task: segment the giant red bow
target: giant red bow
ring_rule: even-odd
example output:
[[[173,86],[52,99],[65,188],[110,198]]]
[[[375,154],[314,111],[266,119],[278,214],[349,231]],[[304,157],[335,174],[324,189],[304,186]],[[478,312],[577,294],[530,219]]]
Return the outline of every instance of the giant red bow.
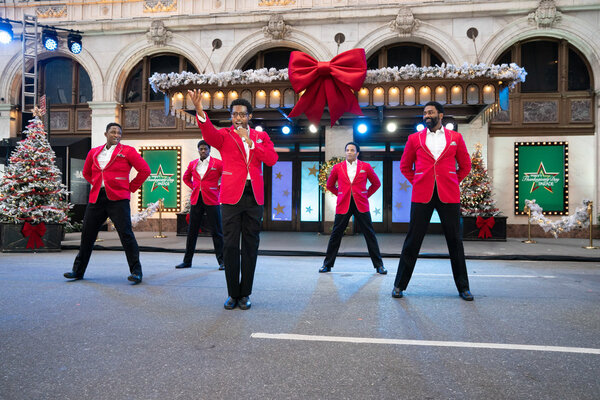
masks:
[[[295,51],[291,53],[288,70],[289,79],[296,93],[306,90],[289,115],[291,117],[295,117],[305,113],[311,122],[318,124],[321,118],[326,102],[329,107],[331,126],[347,111],[359,115],[363,115],[353,91],[359,91],[365,79],[367,67],[364,49],[353,49],[335,56],[330,62],[320,62],[303,52]]]
[[[478,216],[476,220],[476,225],[480,230],[478,236],[480,238],[490,238],[492,237],[490,229],[495,225],[495,221],[493,217],[485,218]]]
[[[23,229],[22,227],[22,232],[23,236],[29,238],[27,243],[26,248],[33,248],[44,247],[44,244],[41,238],[46,232],[46,227],[43,221],[37,225],[32,225],[28,222],[25,222]]]

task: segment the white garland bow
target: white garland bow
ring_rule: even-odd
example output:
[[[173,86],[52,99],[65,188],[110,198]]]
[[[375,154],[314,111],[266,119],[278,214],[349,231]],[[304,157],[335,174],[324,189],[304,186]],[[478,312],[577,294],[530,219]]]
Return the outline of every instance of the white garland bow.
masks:
[[[583,207],[578,207],[573,215],[563,216],[560,220],[552,221],[542,214],[543,208],[533,200],[525,200],[525,204],[531,211],[530,221],[534,222],[541,226],[545,232],[550,232],[556,239],[559,233],[567,232],[576,228],[586,228],[589,224],[589,218],[587,208],[591,200],[583,199]]]

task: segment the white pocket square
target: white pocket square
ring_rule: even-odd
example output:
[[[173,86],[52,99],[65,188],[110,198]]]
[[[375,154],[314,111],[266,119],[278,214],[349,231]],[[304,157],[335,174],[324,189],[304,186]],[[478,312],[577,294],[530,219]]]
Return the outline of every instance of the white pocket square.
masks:
[[[452,141],[450,145],[453,146],[457,146],[457,143],[454,141]]]
[[[259,143],[263,143],[263,140],[262,139],[258,139],[257,142],[257,143],[261,144]]]

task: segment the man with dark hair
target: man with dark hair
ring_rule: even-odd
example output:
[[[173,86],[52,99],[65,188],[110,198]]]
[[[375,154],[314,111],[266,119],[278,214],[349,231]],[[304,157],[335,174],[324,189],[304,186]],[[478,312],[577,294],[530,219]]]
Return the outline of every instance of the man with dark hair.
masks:
[[[112,122],[107,125],[105,135],[107,141],[104,145],[91,149],[86,158],[83,170],[83,176],[92,185],[84,218],[79,252],[75,259],[72,271],[64,273],[64,278],[76,280],[83,279],[99,229],[109,216],[117,231],[122,245],[125,251],[130,271],[128,280],[136,284],[142,282],[142,269],[139,259],[139,251],[137,242],[132,229],[130,210],[130,193],[137,191],[150,174],[150,168],[147,163],[133,147],[121,144],[122,130],[120,124]],[[132,167],[137,171],[136,177],[130,182],[129,178]]]
[[[191,205],[190,209],[188,230],[185,255],[182,263],[178,264],[175,268],[190,268],[196,245],[199,230],[202,223],[204,213],[206,213],[212,234],[214,248],[220,271],[224,270],[223,255],[223,236],[221,224],[221,214],[219,202],[219,186],[223,168],[222,161],[210,156],[210,145],[202,139],[197,146],[200,158],[190,162],[183,178],[184,183],[192,189],[190,201]]]
[[[354,142],[350,142],[345,145],[346,160],[334,165],[327,181],[327,189],[337,197],[336,212],[332,231],[327,249],[326,257],[322,266],[318,271],[322,273],[330,272],[334,265],[344,232],[348,224],[350,217],[354,215],[355,220],[363,234],[366,242],[369,254],[376,272],[380,274],[387,274],[387,270],[383,267],[383,263],[371,218],[368,198],[377,191],[381,184],[372,167],[368,164],[357,159],[360,151],[359,145]],[[370,187],[366,188],[367,181],[371,182]]]
[[[224,254],[225,272],[229,296],[224,305],[225,309],[233,309],[237,306],[244,311],[251,307],[250,299],[255,271],[263,211],[264,198],[263,165],[273,166],[279,158],[267,133],[248,128],[252,115],[252,106],[247,100],[239,99],[232,101],[230,108],[232,127],[217,130],[211,122],[202,107],[200,89],[187,92],[195,107],[198,124],[207,143],[219,150],[223,163],[223,172],[221,184],[220,198],[224,238]],[[242,242],[240,251],[240,234]]]
[[[460,183],[468,174],[471,168],[470,157],[461,134],[442,127],[443,107],[439,102],[430,102],[425,105],[423,120],[428,128],[410,135],[401,158],[400,167],[402,173],[413,186],[409,228],[402,250],[392,296],[400,299],[409,282],[434,208],[438,212],[450,255],[455,284],[462,299],[472,301],[473,297],[470,292],[462,240],[460,233]]]

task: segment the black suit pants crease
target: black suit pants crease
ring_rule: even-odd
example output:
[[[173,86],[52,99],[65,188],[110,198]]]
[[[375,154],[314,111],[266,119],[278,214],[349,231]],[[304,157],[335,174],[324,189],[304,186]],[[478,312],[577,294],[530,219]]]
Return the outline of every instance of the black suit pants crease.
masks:
[[[251,295],[260,238],[260,233],[263,211],[263,206],[257,204],[251,186],[247,185],[239,202],[234,205],[221,204],[224,239],[224,256],[225,272],[229,297],[237,299]],[[240,236],[241,238],[241,251],[240,248]]]
[[[130,271],[130,273],[142,275],[142,269],[139,258],[139,251],[138,244],[134,235],[131,222],[130,200],[126,199],[113,201],[108,199],[105,189],[101,188],[96,203],[88,203],[84,216],[79,253],[75,259],[73,266],[73,271],[78,275],[83,276],[87,268],[94,244],[100,229],[109,216],[117,231],[126,256]]]
[[[186,243],[186,249],[183,261],[184,263],[191,264],[196,246],[199,230],[202,225],[204,213],[206,214],[211,231],[215,254],[219,265],[223,264],[223,236],[221,220],[221,211],[219,205],[206,205],[203,201],[201,193],[196,205],[192,205],[190,209],[190,218]]]
[[[449,252],[454,281],[459,292],[469,290],[469,285],[462,238],[460,232],[460,203],[443,203],[439,198],[436,187],[429,203],[411,203],[411,207],[409,227],[400,258],[394,286],[405,290],[411,278],[419,253],[424,238],[434,209],[438,211]]]
[[[333,268],[339,249],[343,235],[351,217],[353,216],[365,239],[370,257],[374,268],[382,267],[383,263],[375,232],[373,226],[370,212],[368,211],[363,213],[358,211],[353,197],[351,197],[349,209],[347,213],[343,214],[336,214],[332,231],[328,244],[326,255],[323,266]]]

